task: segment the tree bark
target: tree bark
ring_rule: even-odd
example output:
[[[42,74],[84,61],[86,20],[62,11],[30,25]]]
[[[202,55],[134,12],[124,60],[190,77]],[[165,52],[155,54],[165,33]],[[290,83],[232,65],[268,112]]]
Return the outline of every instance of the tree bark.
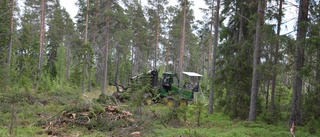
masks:
[[[179,86],[182,86],[183,76],[182,71],[183,73],[183,57],[184,53],[185,39],[185,34],[186,18],[186,4],[187,0],[184,0],[183,15],[182,33],[181,35],[182,35],[180,48],[179,67]]]
[[[86,91],[85,90],[85,81],[86,77],[87,65],[89,56],[85,54],[84,53],[84,57],[83,60],[84,58],[83,70],[82,75],[83,73],[81,86],[82,88],[82,92]],[[86,8],[86,20],[85,33],[84,44],[85,48],[83,49],[87,50],[87,49],[86,45],[87,47],[88,37],[88,18],[89,4],[89,0],[87,0],[86,3],[87,7]],[[85,52],[87,52],[86,50]],[[89,82],[90,84],[90,81]]]
[[[44,35],[44,30],[45,14],[45,0],[42,0],[41,3],[41,12],[40,27],[40,34],[39,45],[40,43],[39,51],[39,55],[38,70],[37,74],[38,78],[37,85],[37,89],[41,82],[41,78],[42,62],[43,51]]]
[[[85,45],[88,41],[88,19],[89,5],[89,0],[87,0],[86,3],[87,7],[86,8],[86,20],[85,33],[85,40],[84,38]]]
[[[266,100],[266,104],[265,109],[267,110],[268,109],[269,99],[269,89],[270,85],[270,81],[268,78],[266,85],[265,83],[265,87],[264,90],[265,88]]]
[[[315,96],[316,94],[315,100],[316,98],[316,102],[315,106],[318,106],[319,109],[320,105],[320,87],[318,86],[316,86],[315,91]],[[319,85],[320,83],[320,64],[318,63],[316,71],[316,81],[317,83],[315,84]],[[318,109],[316,109],[315,112],[315,118],[316,120],[320,120],[320,110]],[[320,50],[318,50],[317,53],[317,60],[320,60]],[[320,32],[319,35],[320,37]]]
[[[157,0],[157,14],[156,23],[156,27],[155,42],[155,51],[154,55],[155,53],[154,58],[154,69],[156,69],[157,57],[158,45],[158,41],[159,35],[158,37],[159,33],[160,20],[159,13],[159,0]]]
[[[116,61],[115,76],[115,80],[114,81],[117,86],[118,80],[118,74],[119,70],[120,56],[120,49],[118,48],[120,48],[118,44],[119,43],[114,44],[116,45]]]
[[[91,55],[89,54],[86,59],[86,65],[87,63],[85,70],[89,71],[88,72],[88,91],[91,91],[91,64],[92,66],[91,61]],[[89,0],[87,0],[87,4],[86,17],[86,30],[85,39],[85,43],[88,43],[88,27],[89,23],[88,25],[89,11]]]
[[[213,15],[214,17],[213,13],[214,14],[213,4],[212,2],[211,14],[212,14],[210,26],[210,31],[209,42],[208,49],[207,53],[208,51],[208,55],[207,70],[206,85],[206,90],[209,90],[209,77],[211,76],[210,73],[211,72],[210,69],[211,55],[212,41],[212,37],[213,33],[212,35],[213,27]]]
[[[301,124],[302,120],[301,100],[302,84],[302,77],[299,73],[301,70],[304,64],[304,41],[306,37],[307,29],[308,14],[309,0],[301,0],[299,6],[298,24],[297,29],[297,41],[295,47],[294,67],[293,82],[292,104],[292,106],[290,120],[290,126],[293,122],[296,124]]]
[[[260,61],[260,56],[259,54],[260,50],[260,46],[262,43],[261,37],[262,33],[262,28],[261,28],[264,22],[264,13],[266,0],[259,0],[258,5],[258,17],[256,27],[256,33],[254,47],[253,67],[252,82],[251,92],[250,107],[249,116],[248,121],[254,121],[256,120],[257,102],[257,98],[259,89],[259,85],[258,83],[259,79],[258,72],[257,68]]]
[[[7,66],[8,64],[7,72],[7,76],[6,81],[7,79],[7,85],[11,84],[10,83],[10,71],[11,67],[10,69],[11,61],[12,48],[13,38],[13,34],[14,18],[14,12],[15,0],[12,0],[11,5],[11,11],[10,26],[10,38],[8,51]]]
[[[165,71],[168,71],[169,63],[169,58],[170,48],[170,44],[168,44],[167,49],[165,60],[166,60]],[[168,39],[168,43],[171,43],[169,41]]]
[[[274,102],[276,82],[277,72],[278,56],[279,45],[280,37],[280,33],[282,18],[282,6],[283,0],[280,0],[279,9],[278,17],[277,22],[278,20],[277,27],[277,41],[275,49],[274,60],[273,74],[272,81],[272,89],[271,93],[270,110],[270,114],[273,115],[274,113]]]
[[[94,22],[93,33],[92,39],[93,39],[92,41],[93,51],[95,54],[96,42],[97,26],[97,22],[99,13],[97,9],[98,9],[99,1],[96,1],[95,6],[96,9]],[[97,68],[96,73],[96,80],[95,80],[97,84],[99,81],[99,77],[98,73],[99,73],[98,69],[99,65],[98,64],[100,63],[95,63],[97,64],[96,67]],[[88,88],[92,89],[91,88],[91,84],[90,84]],[[91,78],[91,73],[90,76]]]
[[[65,76],[65,80],[68,80],[69,76],[70,66],[70,50],[69,46],[66,45],[66,60],[65,58],[66,62],[66,69]]]
[[[106,19],[106,37],[104,53],[104,62],[103,73],[102,94],[105,94],[106,92],[106,88],[107,76],[108,54],[109,39],[110,23],[110,14],[107,14]],[[112,0],[108,0],[107,3],[107,10],[111,10],[111,3],[110,1]]]
[[[213,113],[214,97],[214,88],[213,84],[214,82],[215,74],[216,68],[215,70],[216,64],[216,51],[218,44],[219,22],[219,16],[220,4],[220,0],[217,0],[216,9],[215,19],[214,26],[214,30],[215,34],[214,32],[213,43],[212,64],[212,72],[211,77],[212,83],[211,81],[212,86],[210,87],[209,104],[209,114],[211,114]]]

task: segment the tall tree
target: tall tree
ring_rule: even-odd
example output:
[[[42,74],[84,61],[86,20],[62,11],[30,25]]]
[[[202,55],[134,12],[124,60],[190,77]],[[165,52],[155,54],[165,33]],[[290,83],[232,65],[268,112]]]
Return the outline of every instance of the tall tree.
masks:
[[[250,89],[251,85],[250,82],[252,78],[252,60],[253,50],[252,45],[253,41],[254,33],[251,26],[254,26],[253,19],[257,12],[257,5],[255,1],[239,1],[227,0],[222,3],[223,4],[221,12],[221,21],[228,19],[227,27],[221,24],[220,38],[222,42],[217,48],[217,61],[216,66],[217,70],[215,83],[216,89],[215,95],[218,99],[216,107],[217,109],[221,109],[232,118],[247,119],[249,110],[250,100]]]
[[[182,74],[183,70],[183,59],[184,53],[185,39],[185,35],[186,19],[186,12],[187,4],[187,0],[184,0],[183,3],[184,7],[183,5],[183,17],[182,28],[181,39],[180,46],[179,61],[179,86],[183,85],[182,84],[183,72]]]
[[[45,0],[42,0],[41,3],[41,11],[40,28],[40,32],[39,36],[40,34],[39,41],[40,46],[39,49],[39,54],[38,71],[37,76],[38,80],[37,85],[38,87],[41,81],[41,73],[42,67],[43,51],[44,37],[45,29],[44,31],[45,27],[44,29],[45,23],[45,8],[46,4]]]
[[[292,102],[292,106],[291,110],[290,123],[301,124],[302,120],[302,115],[301,104],[302,98],[301,100],[302,86],[302,77],[301,73],[300,73],[304,65],[304,56],[305,42],[308,25],[308,16],[309,4],[309,0],[300,0],[299,7],[298,19],[297,24],[298,24],[297,29],[297,35],[296,39],[297,41],[295,45],[294,63],[293,74],[293,83]]]
[[[153,68],[157,68],[156,67],[158,61],[157,57],[160,56],[156,53],[159,53],[159,37],[161,33],[161,23],[162,23],[164,19],[163,20],[165,6],[168,4],[168,0],[148,0],[148,4],[152,6],[148,9],[148,13],[150,17],[150,22],[149,20],[152,30],[151,28],[152,33],[151,31],[152,34],[154,30],[155,31],[153,35],[154,35],[154,53]]]
[[[105,89],[106,89],[107,76],[108,60],[108,51],[109,41],[110,25],[110,19],[111,13],[110,13],[112,9],[111,10],[111,6],[112,0],[108,0],[107,3],[107,12],[108,10],[106,17],[106,31],[104,53],[104,60],[103,71],[102,90],[102,94],[105,94],[106,93]]]
[[[310,1],[309,20],[310,27],[307,38],[308,37],[309,37],[307,41],[308,42],[308,46],[306,48],[306,55],[307,55],[313,60],[307,61],[306,62],[306,66],[309,66],[309,64],[312,64],[312,68],[314,68],[314,72],[312,71],[306,71],[310,73],[311,73],[312,78],[311,79],[310,86],[312,86],[313,87],[308,89],[311,89],[307,91],[307,96],[308,100],[307,101],[306,99],[304,112],[308,112],[305,115],[304,119],[313,119],[313,118],[318,121],[320,120],[320,108],[319,110],[320,102],[320,85],[319,87],[320,81],[320,46],[319,48],[320,42],[320,15],[318,11],[319,11],[320,7],[320,2],[318,1]]]
[[[89,15],[89,0],[86,0],[86,10],[85,15],[86,13],[85,20],[86,20],[85,23],[85,33],[84,42],[84,46],[87,46],[88,43],[89,45],[88,40],[88,27],[89,23],[88,25]],[[83,66],[82,82],[81,87],[83,93],[85,90],[85,83],[87,68],[87,60],[88,56],[84,55],[84,59],[85,63]],[[90,84],[90,80],[88,84],[89,84],[88,87]]]
[[[283,15],[282,10],[283,0],[279,0],[279,7],[278,11],[279,10],[277,18],[277,40],[275,49],[274,58],[273,77],[272,75],[272,89],[271,93],[270,108],[270,114],[273,115],[274,113],[274,106],[275,90],[276,84],[277,70],[276,65],[277,67],[278,61],[279,44],[280,42],[280,34],[282,18],[282,13]]]
[[[219,23],[219,20],[220,0],[217,0],[216,7],[215,19],[214,26],[214,32],[213,43],[213,50],[212,57],[213,55],[212,62],[212,68],[211,77],[212,81],[214,81],[215,77],[216,69],[216,55],[218,43]],[[215,86],[212,85],[210,88],[209,97],[209,106],[208,104],[209,110],[209,114],[212,114],[213,112],[213,108],[214,102],[213,104],[214,98],[214,90]],[[213,84],[213,82],[211,83]]]
[[[15,4],[15,0],[12,0],[11,3],[11,12],[10,16],[11,14],[10,21],[10,37],[8,51],[8,55],[7,62],[8,66],[7,71],[7,83],[10,84],[9,81],[10,83],[10,71],[11,67],[10,69],[11,61],[12,48],[13,38],[13,33],[14,29],[13,31],[14,27],[13,29],[14,25],[14,14]]]
[[[64,27],[65,25],[64,34],[65,34],[63,39],[64,39],[63,43],[65,47],[65,54],[66,52],[65,58],[65,69],[66,67],[65,74],[65,80],[67,80],[69,78],[71,65],[71,50],[73,37],[75,36],[75,29],[73,21],[70,16],[68,12],[64,9],[63,8],[62,13],[64,20]]]
[[[259,83],[258,70],[258,65],[260,62],[260,53],[259,55],[260,49],[261,44],[262,46],[262,41],[261,37],[262,33],[262,26],[264,23],[264,19],[265,7],[266,1],[264,0],[259,0],[258,5],[258,13],[257,11],[258,17],[256,25],[256,32],[254,46],[253,66],[252,82],[251,93],[249,118],[247,119],[250,121],[255,121],[256,119],[257,103],[259,87],[258,81]]]
[[[206,85],[206,90],[209,90],[210,86],[209,88],[209,78],[211,73],[209,72],[212,72],[208,70],[210,70],[211,58],[212,45],[213,41],[212,39],[213,31],[212,33],[213,29],[213,25],[214,21],[213,22],[214,16],[214,4],[213,0],[210,3],[211,14],[210,23],[210,34],[209,39],[208,52],[207,50],[208,54],[207,65],[207,70]],[[212,110],[210,109],[211,107],[211,105],[209,105],[209,114]],[[210,97],[209,98],[211,97],[211,93],[209,95]],[[210,103],[210,99],[209,100]]]
[[[10,33],[12,33],[8,31],[10,31],[10,14],[4,14],[7,13],[11,13],[10,10],[10,2],[8,1],[1,1],[0,4],[0,12],[2,13],[0,17],[0,26],[1,24],[0,31],[0,67],[6,69],[1,69],[0,72],[0,83],[1,89],[5,88],[7,84],[8,80],[7,82],[6,78],[8,75],[9,74],[5,74],[9,72],[9,69],[7,72],[8,64],[8,50],[6,49],[10,48]]]
[[[46,54],[47,52],[47,62],[44,66],[44,67],[50,75],[51,79],[55,79],[57,75],[57,69],[58,69],[56,65],[57,61],[58,48],[63,44],[63,40],[65,32],[61,30],[65,30],[64,19],[62,13],[62,12],[59,1],[55,1],[57,2],[53,4],[52,8],[52,12],[49,14],[47,26],[48,26],[47,37],[48,44],[46,48],[45,52]]]
[[[149,46],[148,39],[148,27],[148,23],[143,11],[141,3],[137,0],[129,1],[129,0],[125,2],[126,7],[128,8],[126,12],[127,12],[130,23],[130,27],[133,29],[131,47],[131,64],[132,68],[131,72],[131,76],[135,74],[140,73],[146,68],[144,64],[144,63],[148,61],[147,53],[150,49],[151,51],[151,46]],[[154,19],[150,17],[152,20]]]

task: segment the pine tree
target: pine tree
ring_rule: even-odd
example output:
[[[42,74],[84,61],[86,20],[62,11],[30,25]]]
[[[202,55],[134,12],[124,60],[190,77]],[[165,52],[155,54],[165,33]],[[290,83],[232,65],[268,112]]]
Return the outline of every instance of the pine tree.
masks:
[[[10,20],[11,15],[9,14],[2,14],[0,17],[0,25],[1,23],[0,32],[0,65],[1,63],[0,67],[3,68],[8,68],[8,64],[7,66],[8,60],[8,50],[10,47],[10,34],[11,36],[10,27]],[[10,10],[11,9],[10,2],[5,0],[0,2],[0,9],[1,13],[11,13]],[[8,81],[6,81],[6,76],[8,72],[7,69],[1,69],[0,72],[0,85],[1,87],[5,87],[5,86]]]
[[[148,58],[147,57],[147,51],[150,50],[150,45],[148,45],[148,31],[146,26],[148,25],[146,18],[143,11],[141,3],[138,2],[138,0],[133,0],[135,1],[127,1],[125,4],[127,8],[128,8],[126,12],[128,15],[130,23],[130,27],[133,29],[131,47],[131,59],[132,57],[131,64],[132,67],[131,76],[141,73],[143,72],[141,71],[146,69],[143,63],[147,62]]]
[[[308,18],[309,0],[301,0],[299,4],[299,12],[298,19],[297,24],[298,22],[297,31],[297,41],[295,47],[294,65],[293,72],[294,72],[293,77],[293,85],[292,100],[292,104],[290,120],[290,126],[292,124],[291,123],[300,124],[302,123],[302,111],[301,107],[302,103],[302,95],[301,97],[302,91],[302,77],[300,73],[303,67],[304,63],[304,54],[305,44],[303,40],[306,39],[306,35],[308,26],[307,27]]]
[[[257,69],[260,62],[260,47],[262,44],[262,29],[264,22],[264,17],[266,2],[265,0],[260,0],[258,3],[258,13],[257,11],[258,17],[256,27],[256,32],[254,44],[254,48],[253,65],[252,84],[251,90],[250,107],[249,117],[248,120],[251,121],[255,121],[256,119],[257,103],[259,87],[258,81],[259,83],[259,76],[258,78],[259,73]]]
[[[184,54],[185,38],[185,34],[186,20],[186,16],[187,0],[184,0],[183,3],[183,19],[182,28],[181,39],[180,46],[179,61],[179,79],[180,81],[179,86],[183,85],[182,84],[183,72],[182,74],[183,70],[183,58]]]
[[[103,72],[102,89],[101,93],[104,94],[106,94],[106,88],[107,76],[108,60],[108,53],[109,41],[110,25],[110,16],[112,9],[111,10],[111,5],[112,1],[110,0],[108,0],[107,3],[107,10],[108,12],[106,16],[106,34],[105,38],[106,37],[105,41],[104,54]]]
[[[148,0],[148,4],[152,6],[148,9],[150,26],[152,26],[150,30],[151,31],[153,31],[150,33],[156,33],[152,35],[154,35],[154,39],[149,40],[152,41],[154,41],[154,53],[153,68],[157,69],[156,68],[156,64],[157,66],[158,58],[157,60],[158,54],[156,53],[160,53],[158,49],[159,49],[159,39],[161,32],[161,26],[163,21],[164,13],[165,6],[169,3],[168,2],[167,0]],[[154,31],[156,32],[153,32]]]
[[[220,44],[217,48],[217,63],[216,68],[219,68],[215,76],[215,88],[216,90],[215,95],[219,100],[216,108],[224,111],[228,115],[232,118],[247,119],[249,110],[250,100],[250,89],[251,85],[250,82],[252,79],[252,58],[253,51],[252,46],[254,33],[250,27],[254,25],[252,21],[253,15],[257,13],[257,8],[253,1],[235,1],[227,0],[222,3],[221,7],[223,8],[220,15],[222,22],[228,17],[228,21],[226,25],[222,24],[220,33],[220,40],[225,42]]]
[[[65,32],[60,30],[65,30],[64,20],[62,14],[62,12],[59,1],[56,2],[58,3],[54,3],[53,10],[53,11],[49,17],[48,20],[48,31],[47,33],[48,45],[45,51],[48,53],[47,58],[48,56],[48,60],[47,63],[44,68],[49,72],[51,78],[54,79],[56,78],[57,74],[57,68],[56,64],[57,60],[57,54],[59,46],[63,43],[64,33]]]
[[[278,23],[277,21],[277,35],[278,37],[275,49],[274,58],[274,65],[276,66],[278,63],[278,57],[279,59],[278,55],[279,49],[280,38],[280,34],[282,18],[282,13],[283,15],[282,10],[283,0],[280,0],[279,5],[279,11],[277,19]],[[273,69],[272,86],[271,96],[270,105],[270,114],[273,115],[274,113],[275,103],[274,105],[275,91],[276,84],[277,78],[276,80],[277,76],[277,70],[275,66]],[[268,98],[267,99],[268,101]]]
[[[45,10],[46,2],[47,1],[43,0],[41,2],[41,12],[40,25],[39,29],[40,27],[39,40],[39,53],[38,68],[37,77],[38,81],[37,79],[37,83],[36,90],[40,84],[41,80],[41,73],[43,61],[43,54],[44,42],[45,26]]]

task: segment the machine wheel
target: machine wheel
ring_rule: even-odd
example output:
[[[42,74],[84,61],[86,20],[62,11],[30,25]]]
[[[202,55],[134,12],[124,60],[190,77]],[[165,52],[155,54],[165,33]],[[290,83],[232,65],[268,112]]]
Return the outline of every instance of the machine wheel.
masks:
[[[187,100],[183,99],[181,99],[179,103],[180,106],[187,106],[188,104]]]
[[[145,98],[147,99],[145,101],[147,106],[148,104],[148,106],[152,105],[153,101],[151,97],[149,96]]]
[[[172,107],[174,104],[174,100],[172,98],[168,98],[167,101],[167,106]]]

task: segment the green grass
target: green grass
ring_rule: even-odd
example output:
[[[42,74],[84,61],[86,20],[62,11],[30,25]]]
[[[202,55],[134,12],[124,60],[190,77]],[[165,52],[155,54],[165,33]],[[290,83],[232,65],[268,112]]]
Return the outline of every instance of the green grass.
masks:
[[[151,108],[145,107],[142,110],[144,115],[134,115],[138,125],[143,128],[136,128],[146,137],[177,137],[181,136],[186,137],[291,137],[288,127],[285,125],[286,121],[281,121],[276,125],[269,125],[264,122],[259,121],[255,122],[251,122],[239,120],[233,120],[223,113],[216,112],[212,115],[207,114],[207,107],[202,105],[200,119],[200,126],[197,125],[197,105],[191,104],[183,111],[179,111],[179,113],[186,112],[186,121],[182,118],[183,114],[178,114],[180,122],[175,124],[166,121],[171,114],[172,109],[162,104],[155,104],[149,107]],[[43,119],[35,113],[40,113],[48,117],[58,115],[64,110],[69,107],[79,106],[79,103],[94,99],[100,96],[100,91],[95,91],[84,93],[89,97],[84,97],[80,91],[69,91],[60,89],[39,95],[35,93],[31,93],[35,98],[35,103],[28,103],[27,101],[23,101],[16,104],[16,127],[13,129],[15,137],[30,137],[28,136],[44,137],[48,136],[44,127],[38,125],[36,124]],[[102,137],[110,135],[121,136],[126,136],[137,129],[135,129],[125,132],[125,135],[121,135],[123,130],[119,128],[119,129],[112,131],[108,131],[88,130],[86,127],[77,125],[68,125],[63,129],[59,129],[62,136],[63,135],[78,134],[82,137]],[[8,126],[10,122],[11,112],[11,103],[3,103],[0,107],[2,110],[0,113],[0,137],[10,136],[8,133]],[[319,137],[320,133],[310,134],[307,126],[303,127],[297,126],[295,135],[298,137]],[[127,104],[123,104],[122,108],[129,111],[134,110]],[[166,126],[162,125],[163,122]]]
[[[292,137],[288,129],[279,126],[269,125],[267,125],[262,123],[250,122],[242,121],[244,122],[235,122],[227,120],[225,120],[225,123],[221,121],[220,120],[219,124],[215,126],[215,121],[207,121],[213,125],[209,127],[201,127],[203,126],[197,127],[189,127],[171,128],[173,127],[167,128],[159,128],[154,131],[155,132],[146,136],[151,136],[174,137],[178,136],[189,137]],[[316,134],[312,135],[307,132],[303,131],[305,129],[302,127],[297,127],[298,129],[295,134],[298,137],[318,137],[320,134]]]
[[[208,114],[205,108],[202,112],[200,122],[200,126],[197,126],[195,111],[195,106],[189,104],[187,114],[187,120],[184,125],[178,127],[170,126],[167,129],[162,126],[156,126],[156,128],[153,132],[146,135],[152,137],[154,136],[171,137],[181,136],[186,137],[292,137],[287,126],[283,124],[273,125],[269,125],[263,122],[259,121],[255,122],[251,122],[238,120],[232,120],[227,116],[221,113],[215,113],[211,115]],[[310,134],[306,127],[297,126],[295,134],[298,137],[319,137],[320,133],[314,134]],[[166,109],[160,107],[161,112]],[[286,123],[285,121],[281,123]]]

